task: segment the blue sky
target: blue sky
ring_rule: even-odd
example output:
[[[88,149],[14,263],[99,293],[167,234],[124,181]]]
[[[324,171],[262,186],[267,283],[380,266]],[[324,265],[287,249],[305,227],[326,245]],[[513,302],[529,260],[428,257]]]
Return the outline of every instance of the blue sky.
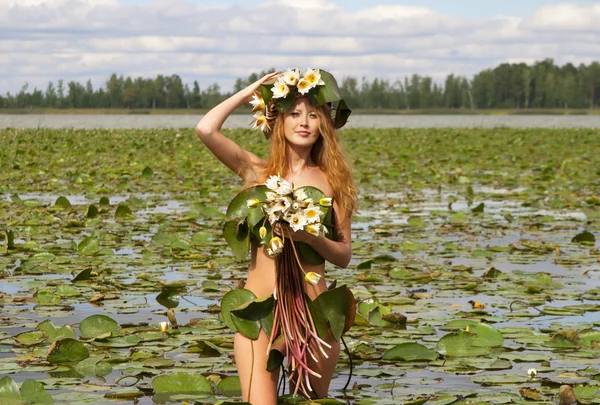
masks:
[[[494,67],[501,63],[531,63],[551,57],[559,64],[570,62],[577,64],[600,60],[600,2],[587,0],[573,1],[508,0],[498,1],[468,0],[412,0],[402,1],[380,0],[272,0],[266,1],[212,0],[0,0],[0,93],[18,91],[25,82],[30,87],[45,88],[49,81],[92,81],[95,87],[102,86],[112,73],[135,77],[177,74],[188,84],[197,81],[203,89],[216,82],[223,90],[230,91],[236,79],[268,68],[309,67],[326,69],[338,77],[379,78],[395,82],[413,74],[426,75],[441,83],[449,73],[469,77],[482,70]]]

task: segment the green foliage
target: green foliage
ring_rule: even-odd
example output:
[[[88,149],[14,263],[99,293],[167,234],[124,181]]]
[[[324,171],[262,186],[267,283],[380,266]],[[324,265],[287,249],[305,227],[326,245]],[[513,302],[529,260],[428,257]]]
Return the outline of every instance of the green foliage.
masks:
[[[530,65],[523,63],[503,63],[475,74],[472,79],[454,74],[447,75],[443,84],[436,83],[431,77],[414,74],[393,81],[379,78],[359,80],[353,77],[339,78],[339,92],[351,108],[404,110],[427,109],[502,109],[509,108],[525,111],[532,109],[594,108],[600,105],[600,63],[596,61],[578,66],[568,63],[562,66],[556,65],[552,59],[546,59]],[[65,88],[63,81],[58,80],[58,88],[51,81],[45,92],[35,89],[28,92],[26,86],[18,93],[5,95],[2,101],[5,108],[45,107],[56,108],[116,108],[139,109],[172,108],[212,108],[228,96],[216,82],[201,90],[197,80],[190,86],[183,83],[179,75],[164,76],[160,74],[153,78],[133,78],[113,73],[102,87],[94,90],[89,80],[85,85],[71,80]],[[276,70],[272,68],[236,80],[233,92],[237,92],[267,73]],[[347,118],[347,105],[336,105],[336,126]],[[321,91],[316,98],[320,101],[332,99],[331,95]],[[270,92],[267,86],[263,86],[263,94],[268,97]],[[283,109],[294,100],[285,100]],[[328,77],[324,75],[323,80],[327,81]]]

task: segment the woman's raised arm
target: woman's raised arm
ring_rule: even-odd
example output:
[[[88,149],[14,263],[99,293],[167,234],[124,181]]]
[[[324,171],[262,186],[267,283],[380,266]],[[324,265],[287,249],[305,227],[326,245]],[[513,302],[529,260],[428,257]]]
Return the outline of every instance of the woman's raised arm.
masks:
[[[254,173],[248,173],[247,168],[251,167],[252,163],[260,160],[257,156],[243,149],[233,141],[224,136],[221,132],[221,128],[227,117],[232,114],[235,109],[241,105],[249,103],[252,99],[254,92],[258,90],[261,84],[277,76],[277,71],[266,75],[257,81],[222,102],[210,110],[199,122],[196,127],[196,133],[202,141],[208,148],[220,161],[246,181],[253,180]]]

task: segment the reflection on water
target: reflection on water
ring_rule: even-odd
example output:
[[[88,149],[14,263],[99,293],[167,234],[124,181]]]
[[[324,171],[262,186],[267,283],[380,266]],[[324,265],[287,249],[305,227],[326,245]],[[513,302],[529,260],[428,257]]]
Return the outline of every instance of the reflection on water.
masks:
[[[534,115],[521,116],[511,115],[392,115],[385,114],[379,115],[366,115],[354,114],[350,118],[345,128],[487,128],[505,127],[514,128],[600,128],[600,116]],[[64,128],[87,129],[106,128],[110,129],[163,128],[186,128],[191,129],[195,127],[202,115],[119,115],[79,114],[43,115],[38,114],[22,115],[0,115],[0,128]],[[250,114],[236,114],[229,117],[225,123],[223,128],[248,128],[251,120]]]

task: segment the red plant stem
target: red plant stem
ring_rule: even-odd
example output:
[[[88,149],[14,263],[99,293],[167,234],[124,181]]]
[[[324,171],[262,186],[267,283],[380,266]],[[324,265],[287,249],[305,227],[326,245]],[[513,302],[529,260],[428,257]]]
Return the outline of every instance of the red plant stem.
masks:
[[[310,375],[321,378],[320,374],[311,369],[308,365],[308,355],[316,362],[319,362],[310,347],[312,340],[316,341],[316,345],[326,358],[327,356],[322,346],[332,348],[329,344],[319,337],[316,328],[307,300],[304,277],[306,273],[303,268],[288,227],[283,229],[282,236],[284,243],[284,251],[276,257],[276,287],[277,297],[274,314],[273,327],[268,347],[268,351],[278,334],[282,334],[286,348],[285,353],[288,360],[288,378],[295,387],[294,396],[300,391],[305,397],[310,398],[309,392],[313,391],[310,382]]]

